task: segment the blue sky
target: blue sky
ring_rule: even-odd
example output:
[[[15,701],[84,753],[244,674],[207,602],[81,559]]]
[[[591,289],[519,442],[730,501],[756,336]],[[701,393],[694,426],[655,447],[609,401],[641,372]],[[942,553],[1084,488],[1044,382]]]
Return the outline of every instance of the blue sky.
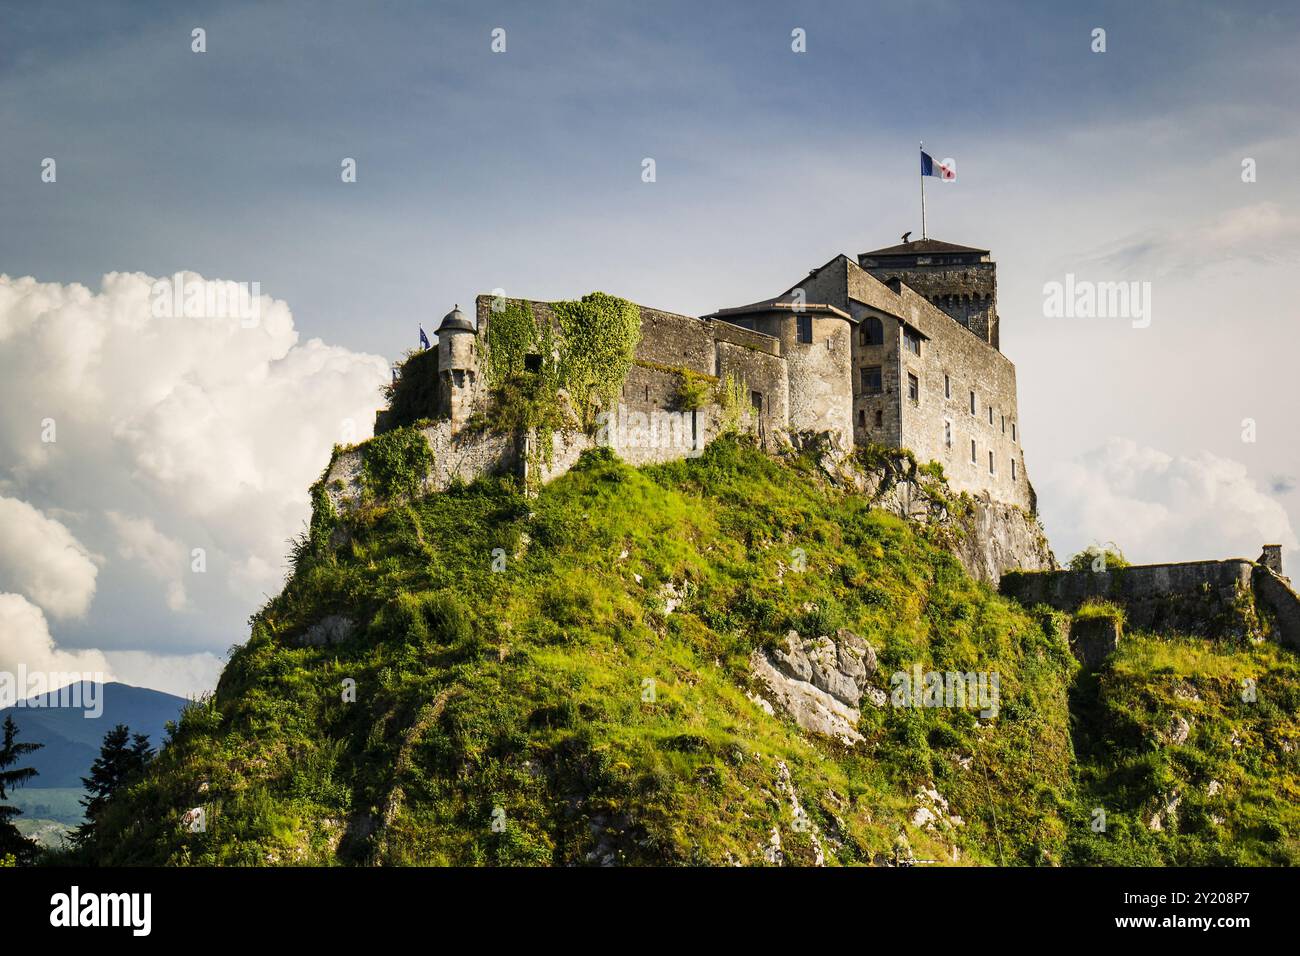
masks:
[[[254,281],[289,308],[300,340],[393,360],[453,305],[495,288],[543,299],[601,290],[690,315],[773,295],[840,251],[853,254],[919,231],[916,141],[958,161],[959,182],[929,187],[929,235],[992,249],[999,264],[1003,349],[1017,363],[1027,460],[1050,536],[1062,556],[1093,540],[1117,540],[1141,561],[1240,553],[1271,528],[1292,549],[1300,515],[1296,494],[1294,280],[1300,244],[1293,159],[1298,143],[1294,64],[1300,60],[1300,10],[1292,4],[810,3],[204,4],[94,2],[0,11],[0,273],[99,291],[101,275],[116,271]],[[130,525],[95,518],[111,504],[78,489],[73,476],[95,468],[90,458],[64,477],[0,465],[0,493],[62,520],[99,560],[99,586],[89,613],[51,626],[60,646],[215,654],[233,642],[262,594],[239,592],[182,613],[140,597],[119,533]],[[1152,327],[1045,319],[1041,287],[1068,274],[1153,283]],[[123,486],[117,511],[176,540],[220,538],[212,514]],[[103,397],[105,428],[138,434],[137,421]],[[42,158],[58,160],[58,183],[40,181]],[[358,182],[340,182],[342,158],[357,159]],[[207,30],[207,53],[190,52],[192,28]],[[490,31],[506,29],[506,53],[490,52]],[[807,31],[807,53],[791,52],[792,29]],[[1241,182],[1243,158],[1257,160],[1258,181]],[[641,182],[642,158],[655,158],[657,182]],[[1093,28],[1106,29],[1106,53],[1090,50]],[[1258,441],[1241,441],[1243,419],[1258,422]],[[3,394],[11,413],[30,395]]]

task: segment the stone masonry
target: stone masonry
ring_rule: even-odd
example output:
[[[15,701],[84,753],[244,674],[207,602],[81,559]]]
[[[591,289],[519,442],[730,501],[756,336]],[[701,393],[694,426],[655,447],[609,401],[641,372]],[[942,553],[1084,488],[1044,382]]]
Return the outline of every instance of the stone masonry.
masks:
[[[479,368],[493,314],[493,298],[478,296],[474,323],[455,309],[437,331],[437,406],[425,430],[432,444],[455,451],[456,467],[439,466],[444,480],[465,476],[465,464],[489,470],[538,468],[537,460],[548,460],[540,479],[558,477],[586,449],[601,443],[636,465],[698,455],[727,422],[717,398],[694,410],[678,407],[683,376],[701,376],[714,386],[728,379],[736,383],[744,413],[742,425],[766,447],[800,445],[824,435],[843,450],[870,444],[911,450],[920,462],[938,461],[952,490],[1034,514],[1036,502],[1024,465],[1013,364],[998,350],[995,266],[986,251],[929,240],[862,254],[857,261],[840,254],[776,297],[697,318],[640,306],[641,338],[617,408],[608,410],[599,435],[556,436],[551,456],[530,455],[529,439],[482,448],[470,425],[491,399]],[[537,322],[554,321],[550,303],[530,301]],[[377,432],[390,426],[386,415],[379,414]]]

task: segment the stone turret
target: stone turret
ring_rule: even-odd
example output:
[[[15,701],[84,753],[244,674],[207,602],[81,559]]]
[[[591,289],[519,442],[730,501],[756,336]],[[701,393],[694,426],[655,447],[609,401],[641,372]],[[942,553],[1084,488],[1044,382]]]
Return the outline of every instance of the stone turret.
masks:
[[[1260,564],[1268,568],[1280,576],[1283,576],[1282,565],[1282,546],[1279,544],[1264,544],[1261,555],[1256,563]]]
[[[474,410],[478,375],[477,337],[475,327],[459,309],[458,305],[445,316],[437,330],[438,343],[439,395],[440,406],[447,412],[453,435],[462,428]]]

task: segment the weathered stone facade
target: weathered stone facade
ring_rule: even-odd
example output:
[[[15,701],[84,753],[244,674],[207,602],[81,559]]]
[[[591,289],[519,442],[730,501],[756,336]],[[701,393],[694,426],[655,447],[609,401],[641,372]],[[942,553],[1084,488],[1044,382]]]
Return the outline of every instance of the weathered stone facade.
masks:
[[[959,302],[965,275],[922,266],[929,295],[919,293],[894,274],[885,281],[841,254],[774,299],[720,311],[712,315],[778,337],[790,368],[791,407],[790,432],[845,430],[844,401],[849,401],[848,431],[857,445],[872,443],[912,450],[921,462],[939,461],[952,488],[1035,512],[1037,502],[1025,468],[1014,365],[997,348],[996,302],[990,303],[981,322],[962,324],[938,304],[944,294]],[[991,297],[995,294],[994,266],[985,252],[931,241],[926,245],[962,250],[978,275],[972,280]],[[893,273],[901,273],[902,254],[863,253],[862,262],[890,261]],[[848,334],[849,348],[845,352],[841,332]]]
[[[465,431],[490,399],[479,367],[494,314],[492,296],[477,297],[475,324],[454,310],[438,328],[436,442],[461,449],[458,457],[489,460],[492,468],[514,466],[544,480],[562,474],[586,448],[604,444],[635,465],[696,455],[725,427],[738,425],[756,435],[767,448],[803,443],[824,435],[842,449],[871,444],[910,449],[921,462],[940,462],[951,489],[1033,514],[1036,508],[1021,449],[1014,366],[997,349],[994,265],[984,251],[923,240],[908,275],[926,287],[923,295],[892,274],[910,262],[904,246],[862,255],[870,270],[840,254],[778,297],[696,318],[639,306],[641,336],[616,409],[605,409],[596,435],[557,435],[550,455],[537,455],[524,436],[522,450],[474,438]],[[682,385],[688,375],[709,382],[709,397],[696,408],[682,407]],[[556,322],[551,303],[527,302],[538,324]],[[943,269],[923,259],[941,256],[931,246],[951,249]],[[462,469],[439,466],[442,480],[464,475]],[[380,413],[381,427],[398,424]]]

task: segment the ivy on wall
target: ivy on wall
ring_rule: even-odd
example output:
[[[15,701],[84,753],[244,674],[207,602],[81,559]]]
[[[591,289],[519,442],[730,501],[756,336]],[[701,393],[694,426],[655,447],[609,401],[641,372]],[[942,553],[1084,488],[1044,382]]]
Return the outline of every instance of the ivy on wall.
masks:
[[[410,498],[418,495],[423,486],[423,482],[433,468],[434,456],[426,438],[417,428],[408,426],[389,431],[370,440],[362,446],[361,484],[366,493],[376,498],[390,500],[403,496]]]
[[[728,372],[716,388],[715,400],[721,409],[720,429],[722,433],[737,433],[743,431],[750,420],[751,412],[748,385],[744,378],[738,378]]]
[[[712,399],[716,379],[711,376],[706,376],[689,369],[682,369],[678,372],[679,380],[676,392],[676,401],[679,408],[684,411],[694,411],[704,408]]]
[[[503,310],[492,315],[487,324],[484,370],[493,401],[488,424],[502,431],[531,431],[537,440],[531,456],[534,464],[553,460],[553,433],[593,429],[597,411],[615,406],[640,337],[640,315],[636,305],[623,299],[596,291],[579,300],[550,303],[555,321],[539,321],[529,301],[508,299]]]

